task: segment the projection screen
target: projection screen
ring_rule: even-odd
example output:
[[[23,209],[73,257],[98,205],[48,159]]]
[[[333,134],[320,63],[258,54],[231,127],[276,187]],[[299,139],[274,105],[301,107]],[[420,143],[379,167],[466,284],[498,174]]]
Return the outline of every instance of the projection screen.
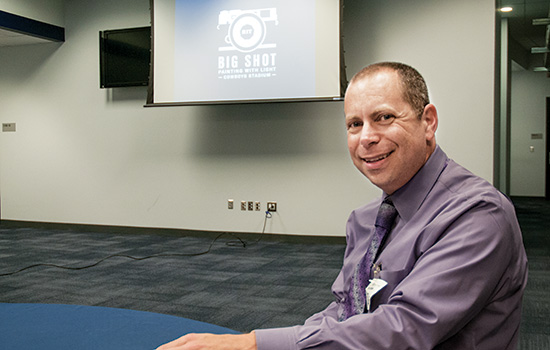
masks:
[[[341,38],[341,0],[152,0],[152,68],[147,106],[310,100],[341,100],[346,86],[346,81]]]

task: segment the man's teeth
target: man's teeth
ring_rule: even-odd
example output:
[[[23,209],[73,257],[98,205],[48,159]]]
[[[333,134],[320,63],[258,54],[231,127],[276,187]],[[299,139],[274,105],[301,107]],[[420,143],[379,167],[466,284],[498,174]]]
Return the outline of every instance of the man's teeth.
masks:
[[[364,158],[365,162],[370,163],[376,162],[384,159],[388,157],[391,153],[391,152],[387,154],[375,159],[365,159]]]

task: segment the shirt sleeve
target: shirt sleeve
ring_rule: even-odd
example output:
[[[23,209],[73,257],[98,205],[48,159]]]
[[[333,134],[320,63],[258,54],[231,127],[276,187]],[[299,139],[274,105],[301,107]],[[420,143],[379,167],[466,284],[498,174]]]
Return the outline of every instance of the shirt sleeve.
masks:
[[[348,349],[359,350],[392,349],[430,349],[454,335],[473,319],[485,306],[494,300],[505,299],[509,291],[522,282],[504,276],[515,253],[513,245],[518,243],[509,219],[504,211],[495,204],[481,202],[471,207],[466,215],[460,215],[448,222],[442,221],[445,228],[431,228],[438,234],[428,235],[425,241],[417,242],[419,254],[412,269],[397,285],[392,291],[387,302],[382,304],[372,313],[357,315],[341,322],[334,315],[338,307],[337,303],[333,303],[324,311],[314,316],[301,326],[256,331],[258,350],[281,350],[310,349],[329,350]]]
[[[313,315],[305,321],[304,326],[311,326],[318,325],[322,323],[323,319],[328,318],[336,319],[338,318],[338,314],[339,306],[337,302],[332,302],[326,309],[321,312],[317,313]]]

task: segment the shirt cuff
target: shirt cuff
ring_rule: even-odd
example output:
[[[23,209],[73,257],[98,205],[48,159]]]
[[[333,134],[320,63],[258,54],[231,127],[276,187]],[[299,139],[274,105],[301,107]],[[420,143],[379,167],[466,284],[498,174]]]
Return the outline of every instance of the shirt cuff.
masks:
[[[288,327],[284,328],[262,329],[254,331],[256,336],[257,350],[299,350],[297,343],[298,341],[296,332],[295,327]]]

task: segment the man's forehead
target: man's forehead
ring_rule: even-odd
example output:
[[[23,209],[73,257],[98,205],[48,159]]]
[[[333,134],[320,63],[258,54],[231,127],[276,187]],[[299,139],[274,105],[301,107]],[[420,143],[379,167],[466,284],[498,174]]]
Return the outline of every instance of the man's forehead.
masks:
[[[400,78],[398,72],[389,68],[381,68],[377,70],[364,75],[357,79],[355,83],[360,85],[375,84],[383,84],[381,85],[394,84],[400,82]]]
[[[386,68],[361,77],[357,79],[352,80],[346,92],[346,98],[350,93],[363,95],[378,94],[384,91],[390,91],[395,92],[396,90],[402,93],[403,89],[400,78],[397,72]]]

